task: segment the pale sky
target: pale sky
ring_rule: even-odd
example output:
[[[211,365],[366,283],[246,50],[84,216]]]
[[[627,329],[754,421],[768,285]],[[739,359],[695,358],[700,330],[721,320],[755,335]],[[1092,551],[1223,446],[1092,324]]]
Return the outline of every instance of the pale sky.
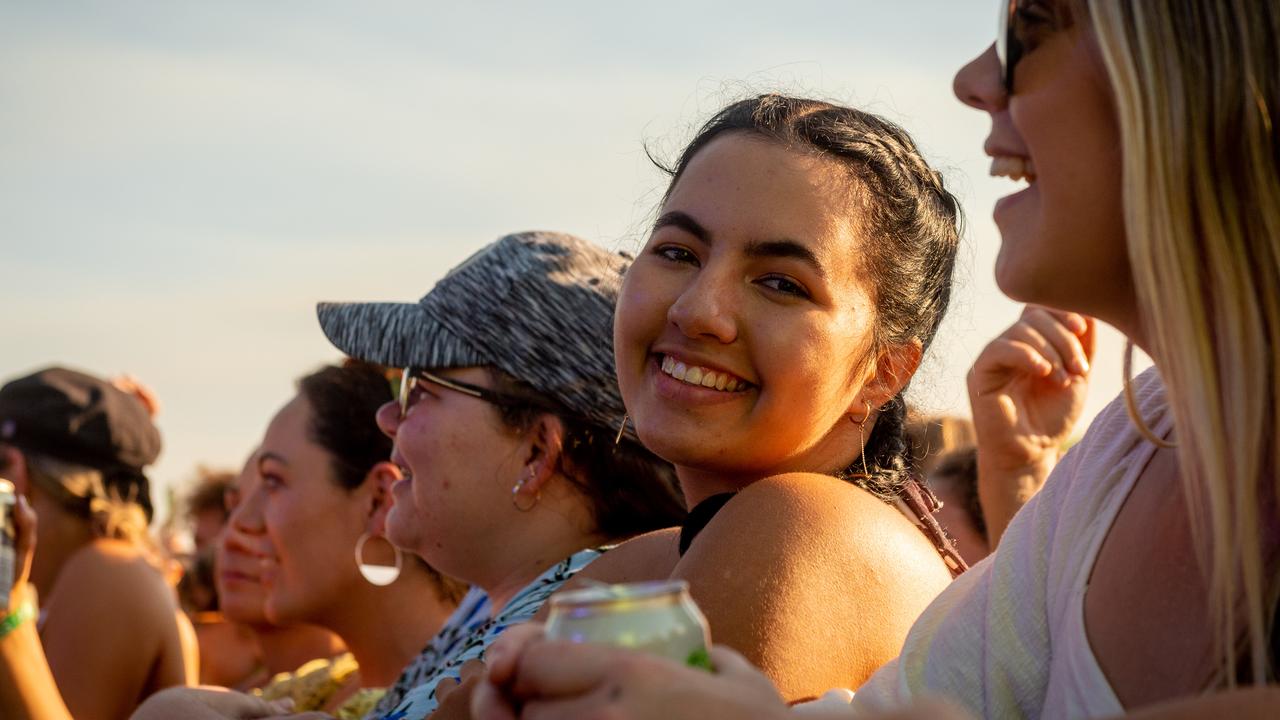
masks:
[[[940,0],[914,2],[584,2],[500,3],[107,0],[0,4],[0,378],[8,379],[55,362],[105,375],[129,371],[156,388],[166,449],[151,474],[158,487],[188,484],[198,463],[237,468],[302,374],[340,357],[320,333],[312,308],[318,300],[416,300],[451,266],[504,233],[530,229],[567,230],[611,248],[638,248],[665,182],[643,153],[646,145],[669,158],[720,105],[751,93],[776,90],[854,104],[905,125],[962,200],[968,218],[953,309],[913,387],[914,401],[930,409],[966,413],[963,375],[984,344],[1015,319],[1021,308],[1001,296],[991,277],[999,239],[989,215],[994,201],[1014,186],[989,176],[981,148],[989,122],[954,99],[950,90],[954,70],[992,42],[996,2]],[[1109,329],[1099,345],[1089,417],[1120,390],[1120,341]]]

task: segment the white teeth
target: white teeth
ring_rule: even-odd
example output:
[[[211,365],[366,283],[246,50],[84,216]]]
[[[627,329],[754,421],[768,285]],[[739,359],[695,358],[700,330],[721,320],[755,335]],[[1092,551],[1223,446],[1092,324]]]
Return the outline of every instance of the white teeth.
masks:
[[[735,379],[727,373],[723,373],[696,366],[688,366],[668,355],[664,355],[660,365],[663,372],[676,379],[686,383],[720,391],[734,392],[747,386],[746,382]]]
[[[1034,165],[1030,158],[1018,156],[997,156],[992,158],[989,174],[995,177],[1007,177],[1014,180],[1026,180],[1033,183],[1036,177]]]

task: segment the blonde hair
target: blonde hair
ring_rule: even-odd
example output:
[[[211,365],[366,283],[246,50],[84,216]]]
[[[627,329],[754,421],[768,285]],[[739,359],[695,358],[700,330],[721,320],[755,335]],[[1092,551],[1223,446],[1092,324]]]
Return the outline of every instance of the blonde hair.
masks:
[[[65,510],[88,521],[95,537],[124,540],[143,546],[147,550],[153,549],[149,534],[146,513],[135,497],[122,497],[115,488],[107,488],[102,471],[42,455],[27,454],[28,477]]]
[[[1168,0],[1164,2],[1088,0],[1088,11],[1114,91],[1122,139],[1127,244],[1143,326],[1160,365],[1176,427],[1176,449],[1202,561],[1208,573],[1212,613],[1227,685],[1236,684],[1237,654],[1245,656],[1254,683],[1273,677],[1267,651],[1277,593],[1275,556],[1269,557],[1264,535],[1275,529],[1280,417],[1280,156],[1272,114],[1280,105],[1280,5],[1252,0]]]

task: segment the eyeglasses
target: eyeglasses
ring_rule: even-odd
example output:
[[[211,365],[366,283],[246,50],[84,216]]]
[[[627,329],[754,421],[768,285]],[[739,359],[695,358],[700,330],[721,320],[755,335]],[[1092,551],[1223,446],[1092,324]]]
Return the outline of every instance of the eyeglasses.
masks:
[[[1012,94],[1013,90],[1014,69],[1023,56],[1024,48],[1018,36],[1020,19],[1019,11],[1025,0],[1000,0],[1000,8],[996,47],[997,55],[1000,61],[1003,80],[1006,93]]]
[[[528,398],[519,397],[437,375],[428,371],[405,367],[398,381],[397,395],[401,418],[405,417],[412,400],[412,392],[420,381],[426,381],[436,386],[464,394],[503,408],[531,407],[549,410],[555,410]]]

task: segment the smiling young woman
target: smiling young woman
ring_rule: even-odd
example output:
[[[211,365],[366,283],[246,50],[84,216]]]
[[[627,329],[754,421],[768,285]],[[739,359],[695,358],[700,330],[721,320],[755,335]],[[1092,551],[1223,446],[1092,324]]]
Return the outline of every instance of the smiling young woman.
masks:
[[[789,699],[812,697],[834,685],[857,684],[896,653],[910,623],[962,564],[932,517],[907,462],[902,395],[946,308],[958,235],[958,205],[903,131],[875,116],[823,102],[769,95],[732,104],[709,121],[679,158],[652,233],[626,276],[614,326],[618,381],[639,440],[675,465],[691,515],[687,525],[627,543],[585,570],[585,576],[612,581],[670,577],[687,579],[717,641],[735,648],[762,667]]]

